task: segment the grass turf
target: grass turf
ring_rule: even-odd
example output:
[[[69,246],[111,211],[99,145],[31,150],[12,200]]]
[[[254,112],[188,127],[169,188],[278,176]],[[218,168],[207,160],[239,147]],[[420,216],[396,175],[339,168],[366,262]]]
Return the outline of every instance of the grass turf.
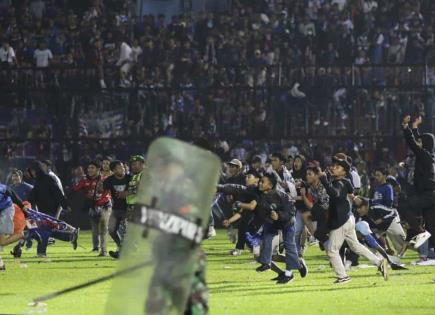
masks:
[[[248,252],[239,257],[230,257],[227,252],[233,247],[226,238],[226,234],[221,231],[215,239],[204,242],[208,262],[207,276],[210,293],[210,304],[211,314],[346,314],[435,314],[435,267],[412,267],[407,271],[390,271],[390,280],[386,282],[378,275],[375,268],[359,269],[349,272],[353,282],[339,286],[332,285],[334,275],[323,252],[316,247],[309,247],[306,253],[306,261],[310,269],[307,278],[301,279],[297,273],[293,283],[285,285],[277,285],[269,279],[275,276],[273,272],[258,274],[254,270],[256,265]],[[100,258],[91,252],[90,232],[83,232],[80,237],[80,245],[85,247],[73,251],[70,244],[59,241],[48,249],[50,261],[42,261],[34,257],[34,251],[24,252],[20,263],[14,261],[8,253],[11,247],[6,248],[1,254],[7,265],[7,271],[0,274],[0,314],[23,314],[33,310],[27,305],[34,297],[49,293],[111,273],[116,266],[116,262],[110,258]],[[106,282],[48,301],[47,314],[63,314],[96,315],[103,314],[111,283]],[[411,253],[406,261],[416,259],[416,255]]]

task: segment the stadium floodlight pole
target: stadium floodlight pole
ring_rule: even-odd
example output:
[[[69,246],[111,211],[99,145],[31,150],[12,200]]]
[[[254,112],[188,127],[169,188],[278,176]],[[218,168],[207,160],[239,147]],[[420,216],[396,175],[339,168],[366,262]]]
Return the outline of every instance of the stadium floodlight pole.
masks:
[[[147,261],[132,266],[127,268],[99,278],[71,287],[55,292],[42,296],[38,297],[33,300],[34,306],[38,305],[37,304],[60,296],[78,290],[110,280],[116,277],[130,273],[142,268],[146,267],[152,264],[152,261]]]

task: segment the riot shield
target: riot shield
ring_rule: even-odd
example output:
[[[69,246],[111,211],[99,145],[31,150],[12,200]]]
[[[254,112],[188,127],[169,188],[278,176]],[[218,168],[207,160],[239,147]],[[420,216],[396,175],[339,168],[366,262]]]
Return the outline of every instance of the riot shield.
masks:
[[[220,159],[212,153],[174,139],[160,138],[151,144],[147,157],[147,167],[142,177],[138,190],[137,204],[128,224],[119,262],[119,270],[134,270],[114,280],[105,313],[111,315],[168,314],[183,314],[197,264],[199,246],[208,223],[210,207],[217,182],[220,165]],[[134,267],[142,264],[143,268]]]

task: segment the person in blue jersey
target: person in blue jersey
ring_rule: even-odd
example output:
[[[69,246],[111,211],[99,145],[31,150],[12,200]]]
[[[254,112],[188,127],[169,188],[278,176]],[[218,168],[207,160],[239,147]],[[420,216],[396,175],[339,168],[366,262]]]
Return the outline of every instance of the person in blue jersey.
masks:
[[[375,187],[372,201],[370,203],[374,206],[370,208],[373,216],[376,218],[371,226],[375,231],[379,231],[378,234],[379,239],[382,245],[387,245],[387,240],[383,237],[387,236],[391,241],[396,252],[400,252],[404,244],[406,237],[406,235],[400,223],[400,218],[396,208],[393,207],[395,203],[394,189],[388,180],[388,169],[381,166],[376,168],[374,174],[375,182]]]
[[[392,207],[394,200],[394,191],[392,185],[387,181],[388,171],[386,168],[380,166],[380,167],[375,168],[374,173],[375,185],[376,185],[373,196],[372,203],[376,205],[383,205],[387,207]]]
[[[375,250],[383,256],[389,263],[393,270],[397,270],[406,269],[400,265],[399,261],[397,260],[394,261],[392,257],[390,257],[384,247],[380,245],[379,239],[377,234],[373,232],[370,225],[368,221],[364,220],[360,220],[355,226],[357,233],[358,239],[370,248]],[[380,205],[374,205],[368,198],[360,197],[356,197],[353,201],[357,208],[356,213],[360,216],[364,218],[368,217],[373,215],[373,212],[377,213],[378,212],[376,208],[385,207]],[[388,217],[389,213],[383,213]]]
[[[11,172],[11,179],[12,185],[10,185],[10,187],[18,196],[21,200],[28,200],[29,195],[30,193],[33,188],[33,186],[23,181],[23,172],[20,170],[16,169]]]

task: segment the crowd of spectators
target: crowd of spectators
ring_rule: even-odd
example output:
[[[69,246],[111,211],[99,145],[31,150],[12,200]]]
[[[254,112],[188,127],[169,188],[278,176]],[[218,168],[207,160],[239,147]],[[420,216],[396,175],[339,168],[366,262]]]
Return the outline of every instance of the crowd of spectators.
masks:
[[[429,0],[234,0],[230,10],[221,12],[187,13],[169,18],[163,15],[137,14],[136,1],[120,1],[2,0],[0,4],[0,55],[1,107],[10,113],[0,129],[1,138],[55,139],[56,145],[41,142],[2,144],[6,156],[25,155],[29,149],[32,155],[62,155],[62,148],[71,146],[55,138],[78,138],[82,141],[102,137],[151,139],[159,135],[168,135],[189,140],[197,136],[241,143],[246,140],[264,141],[273,139],[332,136],[372,137],[396,135],[402,113],[412,110],[424,111],[428,102],[419,86],[433,83],[432,58],[434,43],[435,5]],[[35,119],[32,113],[36,110],[46,112],[45,120]],[[414,91],[408,94],[402,88],[406,85],[414,86]]]

